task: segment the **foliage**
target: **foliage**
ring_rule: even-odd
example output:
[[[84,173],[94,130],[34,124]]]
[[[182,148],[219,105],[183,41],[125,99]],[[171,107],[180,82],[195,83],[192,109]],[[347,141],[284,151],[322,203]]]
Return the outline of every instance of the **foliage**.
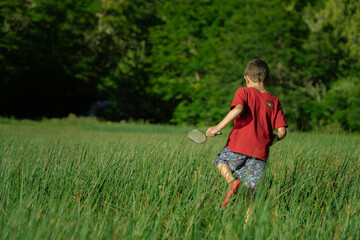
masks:
[[[84,48],[84,45],[90,45],[92,40],[91,30],[87,27],[96,25],[96,18],[92,16],[91,6],[86,2],[35,0],[31,1],[1,1],[1,26],[2,33],[1,42],[0,73],[2,77],[1,82],[1,115],[13,114],[18,117],[60,116],[71,111],[84,108],[96,92],[96,77],[90,64],[96,59],[90,48]]]
[[[359,87],[360,58],[359,41],[360,6],[357,0],[330,0],[282,1],[246,0],[242,1],[202,0],[198,1],[182,0],[168,1],[158,0],[144,1],[140,0],[62,1],[40,0],[1,0],[0,7],[0,115],[21,118],[63,117],[72,112],[78,115],[85,115],[94,103],[105,106],[94,113],[103,119],[116,121],[134,119],[142,119],[153,122],[200,125],[214,124],[224,117],[237,88],[243,86],[243,70],[247,62],[254,58],[262,58],[269,63],[271,74],[270,92],[279,97],[291,128],[302,130],[325,129],[337,124],[346,130],[359,131],[357,95]],[[345,103],[341,100],[350,97]]]
[[[309,51],[308,55],[312,61],[307,61],[304,65],[304,69],[311,72],[308,73],[312,83],[308,89],[307,94],[314,92],[312,100],[315,100],[320,107],[313,110],[321,117],[312,118],[315,126],[319,123],[315,121],[330,123],[336,121],[346,130],[360,130],[358,123],[356,123],[359,119],[357,103],[359,100],[357,93],[359,87],[360,53],[358,49],[360,34],[357,30],[360,19],[360,5],[358,1],[339,1],[329,0],[319,2],[321,7],[317,6],[313,7],[309,6],[305,9],[304,15],[304,19],[311,31],[308,39],[304,46],[305,50]],[[322,119],[325,114],[326,120]]]
[[[218,1],[198,1],[195,5],[187,1],[180,1],[178,8],[172,8],[172,4],[163,5],[160,15],[164,23],[152,29],[150,40],[156,45],[153,49],[152,81],[154,90],[164,96],[164,100],[172,103],[176,106],[173,121],[177,123],[208,124],[220,120],[224,115],[237,88],[242,86],[243,69],[249,60],[256,57],[265,58],[271,66],[279,66],[274,68],[274,83],[281,83],[288,77],[283,71],[291,71],[283,66],[288,66],[294,56],[289,55],[302,42],[298,39],[291,41],[287,36],[298,27],[300,16],[294,8],[287,8],[282,1],[275,2],[253,1],[242,2],[234,1],[223,4]],[[250,10],[256,8],[256,12]],[[299,29],[297,34],[302,33]]]
[[[334,83],[334,84],[325,97],[324,105],[325,105],[327,111],[328,123],[334,122],[338,123],[345,128],[351,130],[360,130],[360,85],[359,78],[345,78],[338,81]]]

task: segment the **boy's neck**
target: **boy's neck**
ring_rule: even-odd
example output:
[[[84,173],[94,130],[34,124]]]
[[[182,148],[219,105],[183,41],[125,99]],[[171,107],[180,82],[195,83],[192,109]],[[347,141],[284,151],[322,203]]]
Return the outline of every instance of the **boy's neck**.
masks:
[[[245,78],[247,87],[252,87],[256,89],[261,92],[267,92],[266,88],[265,90],[265,86],[264,82],[255,82],[250,79],[246,74],[244,77]]]
[[[252,87],[256,89],[261,92],[267,92],[267,90],[266,90],[263,82],[258,83],[250,82],[251,83],[247,84],[247,87],[250,87],[248,88]]]

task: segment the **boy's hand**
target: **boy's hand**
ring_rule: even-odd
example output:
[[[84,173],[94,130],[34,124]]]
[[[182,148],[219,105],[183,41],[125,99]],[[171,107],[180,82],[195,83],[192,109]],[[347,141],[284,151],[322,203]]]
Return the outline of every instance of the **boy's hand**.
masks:
[[[271,146],[276,143],[276,142],[280,140],[278,135],[277,134],[273,134],[273,136],[269,146]]]
[[[206,133],[206,136],[209,137],[215,137],[216,135],[216,133],[220,132],[217,126],[212,126],[214,127],[209,127]]]
[[[283,139],[283,137],[284,139],[287,133],[286,127],[281,127],[279,128],[278,129],[278,134],[273,134],[273,136],[269,146],[271,146],[277,142]]]

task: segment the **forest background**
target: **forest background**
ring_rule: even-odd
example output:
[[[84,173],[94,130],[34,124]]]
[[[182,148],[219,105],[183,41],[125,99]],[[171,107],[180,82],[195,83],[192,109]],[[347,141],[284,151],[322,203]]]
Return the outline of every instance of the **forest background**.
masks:
[[[66,117],[70,112],[79,115],[95,115],[102,119],[114,121],[127,120],[143,120],[156,123],[187,124],[201,126],[214,124],[225,116],[237,88],[244,86],[243,71],[247,62],[255,58],[262,58],[268,62],[271,73],[271,85],[266,89],[280,98],[290,127],[296,130],[332,130],[360,131],[360,1],[356,0],[200,0],[196,1],[184,0],[61,0],[0,0],[0,116],[33,119]]]

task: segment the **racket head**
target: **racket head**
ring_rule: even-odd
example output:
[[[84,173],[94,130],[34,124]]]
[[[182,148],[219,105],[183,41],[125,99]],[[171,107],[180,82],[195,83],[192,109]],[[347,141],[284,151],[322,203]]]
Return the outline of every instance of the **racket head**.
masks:
[[[188,138],[194,142],[198,144],[202,144],[202,143],[206,142],[207,138],[205,133],[199,130],[195,129],[195,130],[188,131],[187,134]]]

